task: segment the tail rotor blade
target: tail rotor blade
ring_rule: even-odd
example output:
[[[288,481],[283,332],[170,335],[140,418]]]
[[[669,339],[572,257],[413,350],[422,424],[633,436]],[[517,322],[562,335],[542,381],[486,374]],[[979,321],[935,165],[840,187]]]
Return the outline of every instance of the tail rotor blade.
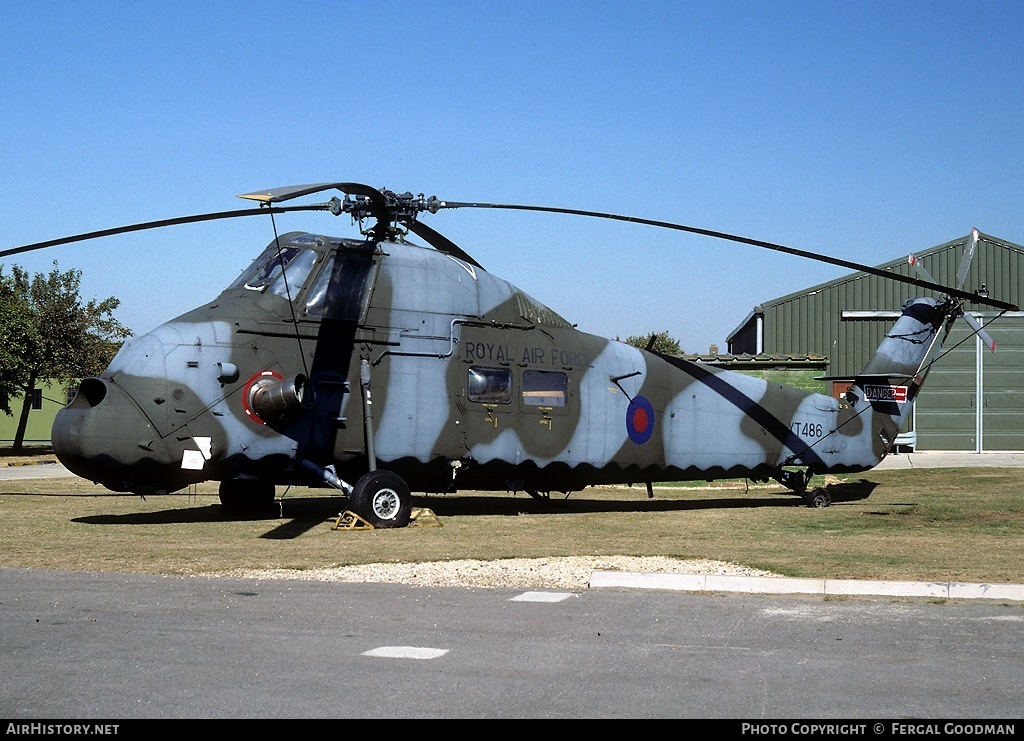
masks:
[[[979,233],[977,228],[973,228],[958,269],[956,286],[957,290],[962,290],[964,284],[979,241]]]
[[[956,278],[956,289],[962,292],[979,240],[979,232],[975,227],[972,231],[959,266]],[[972,315],[965,313],[961,309],[959,313],[990,351],[995,352],[997,343],[982,326],[980,322]],[[925,281],[936,282],[935,280],[915,255],[911,254],[908,259],[908,263],[912,266]],[[941,353],[941,343],[937,351]]]
[[[995,340],[985,331],[981,324],[974,316],[966,313],[962,315],[965,321],[971,326],[974,331],[991,352],[995,352],[997,344]]]
[[[920,275],[923,280],[935,284],[939,283],[924,266],[915,254],[908,255],[908,264]]]

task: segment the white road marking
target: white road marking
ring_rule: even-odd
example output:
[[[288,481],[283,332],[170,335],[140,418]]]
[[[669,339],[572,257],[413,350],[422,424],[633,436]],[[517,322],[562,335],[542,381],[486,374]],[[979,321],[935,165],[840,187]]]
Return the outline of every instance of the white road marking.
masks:
[[[384,646],[364,652],[362,655],[367,656],[387,658],[421,659],[433,659],[445,655],[449,649],[443,649],[409,646]]]
[[[554,592],[534,592],[530,591],[513,597],[510,601],[539,602],[560,602],[572,596],[572,593]]]

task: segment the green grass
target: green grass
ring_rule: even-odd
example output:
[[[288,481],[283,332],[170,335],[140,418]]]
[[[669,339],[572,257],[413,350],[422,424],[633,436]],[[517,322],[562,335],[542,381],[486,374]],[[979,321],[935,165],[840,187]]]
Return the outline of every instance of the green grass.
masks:
[[[442,527],[362,531],[331,529],[347,501],[322,490],[280,489],[282,517],[234,518],[222,515],[214,484],[204,484],[187,493],[145,499],[114,494],[76,478],[0,482],[0,507],[4,508],[1,566],[55,569],[106,570],[178,574],[248,568],[306,569],[364,563],[586,555],[652,555],[723,560],[801,577],[1024,583],[1024,468],[879,471],[831,481],[832,507],[812,510],[780,487],[742,485],[655,487],[655,497],[648,500],[644,486],[595,488],[543,503],[522,495],[469,492],[445,496],[415,497],[414,506],[433,509]]]

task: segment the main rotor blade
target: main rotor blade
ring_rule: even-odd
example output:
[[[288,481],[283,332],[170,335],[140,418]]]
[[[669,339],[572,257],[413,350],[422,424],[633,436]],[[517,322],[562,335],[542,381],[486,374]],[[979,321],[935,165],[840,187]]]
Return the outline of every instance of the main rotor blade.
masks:
[[[446,237],[418,220],[408,223],[408,228],[423,239],[440,252],[448,254],[476,267],[484,269],[475,259]]]
[[[95,231],[27,245],[0,251],[0,258],[12,255],[75,242],[83,241],[125,233],[204,221],[299,211],[329,210],[328,204],[312,204],[304,206],[253,208],[229,211],[207,213],[141,223]]]
[[[691,233],[760,247],[883,277],[963,299],[980,304],[984,304],[1005,310],[1018,311],[1019,307],[1010,303],[966,292],[958,288],[952,288],[929,281],[817,253],[810,252],[782,245],[723,232],[668,222],[608,213],[565,208],[507,204],[444,201],[443,208],[486,208],[556,213],[607,219],[647,225]]]
[[[393,218],[393,212],[386,195],[380,190],[365,184],[346,182],[288,186],[239,195],[239,198],[258,201],[265,204],[281,202],[327,190],[337,189],[347,195],[362,196],[368,200],[370,213],[381,223],[386,224],[391,222]]]
[[[367,196],[374,202],[382,206],[386,205],[386,199],[381,191],[371,186],[357,183],[341,182],[339,183],[326,183],[280,187],[236,196],[243,199],[254,200],[264,203],[276,203],[327,190],[336,189],[346,194]]]

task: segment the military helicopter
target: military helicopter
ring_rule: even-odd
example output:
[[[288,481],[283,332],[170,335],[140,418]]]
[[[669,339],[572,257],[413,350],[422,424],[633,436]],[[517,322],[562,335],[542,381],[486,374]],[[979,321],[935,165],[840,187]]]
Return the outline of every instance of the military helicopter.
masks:
[[[72,401],[56,415],[51,439],[57,458],[74,473],[113,490],[148,495],[174,492],[201,481],[218,481],[223,508],[242,511],[272,505],[277,485],[324,487],[344,493],[351,511],[374,527],[404,527],[410,520],[412,492],[523,491],[542,499],[600,484],[644,484],[650,497],[653,482],[744,478],[778,481],[813,507],[829,506],[827,489],[807,489],[814,474],[868,471],[891,451],[949,328],[970,302],[1016,311],[1015,305],[962,290],[972,250],[966,251],[955,288],[769,242],[668,222],[577,209],[451,201],[343,182],[286,187],[244,194],[256,207],[136,224],[0,251],[0,257],[109,235],[200,221],[296,211],[324,211],[352,216],[361,240],[301,232],[278,235],[217,298],[125,343],[103,375],[83,379]],[[843,399],[812,393],[585,333],[530,295],[486,270],[476,259],[422,221],[421,216],[455,208],[513,209],[612,219],[746,243],[918,285],[946,297],[912,299]],[[281,206],[286,201],[330,190],[344,194],[323,203]]]

